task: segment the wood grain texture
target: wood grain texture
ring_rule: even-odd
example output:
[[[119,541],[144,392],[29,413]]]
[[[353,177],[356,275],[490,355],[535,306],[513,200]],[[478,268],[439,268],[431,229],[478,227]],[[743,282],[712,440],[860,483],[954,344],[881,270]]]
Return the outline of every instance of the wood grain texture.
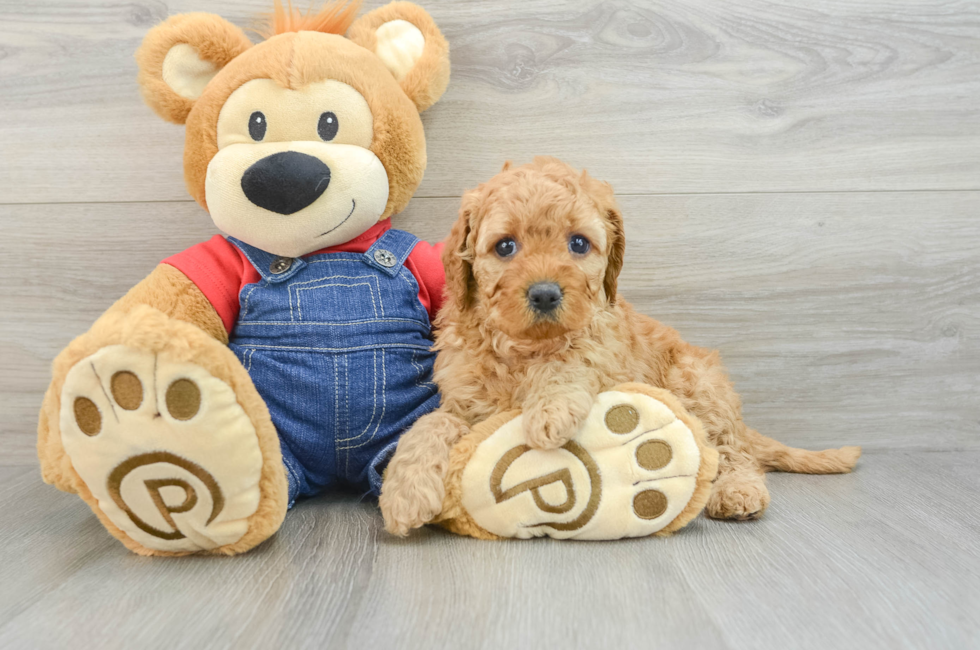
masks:
[[[980,627],[974,615],[980,605],[980,481],[975,470],[980,451],[931,453],[897,452],[867,454],[855,474],[830,477],[770,475],[773,504],[762,521],[740,524],[700,520],[674,537],[606,543],[529,542],[479,542],[428,529],[405,541],[384,535],[375,504],[350,496],[330,496],[301,503],[288,515],[281,531],[269,542],[241,558],[150,559],[133,556],[106,534],[82,501],[41,484],[35,472],[0,471],[0,579],[0,648],[98,647],[329,648],[633,648],[682,647],[737,650],[800,649],[968,649],[980,644]]]
[[[977,447],[980,428],[980,405],[975,398],[980,386],[980,302],[980,192],[918,193],[644,196],[620,197],[627,225],[627,256],[620,289],[639,310],[675,327],[692,343],[720,349],[745,404],[746,417],[753,426],[790,444],[814,447],[859,443],[873,449],[900,447],[927,450]],[[0,463],[31,462],[37,410],[49,377],[49,360],[163,258],[210,236],[215,229],[196,203],[165,203],[4,206],[8,237],[0,243],[0,276],[8,279],[0,322],[0,435],[6,451]],[[442,238],[456,217],[457,199],[415,199],[396,224],[434,242]],[[51,234],[72,246],[52,245]]]
[[[479,542],[429,530],[403,541],[384,535],[374,502],[334,494],[298,505],[273,540],[241,558],[145,559],[131,554],[108,535],[81,500],[41,484],[34,456],[34,428],[52,357],[160,260],[214,234],[209,218],[186,196],[181,173],[183,129],[160,122],[139,99],[133,53],[148,29],[172,13],[210,10],[244,26],[272,0],[0,0],[0,476],[0,648],[120,647],[309,648],[509,648],[954,649],[980,648],[980,445],[980,182],[980,2],[945,0],[688,0],[538,0],[494,2],[421,1],[452,43],[453,77],[445,99],[424,114],[430,165],[417,197],[395,224],[434,242],[449,232],[461,191],[492,176],[505,158],[522,162],[537,154],[556,154],[614,184],[627,219],[628,253],[620,289],[640,310],[674,326],[691,342],[721,349],[753,426],[788,443],[812,447],[861,443],[868,449],[855,474],[832,477],[770,475],[773,506],[759,523],[729,524],[700,519],[673,539],[609,543]]]
[[[451,0],[426,0],[423,4],[441,26],[452,46],[453,78],[444,100],[425,114],[431,164],[418,196],[450,197],[492,175],[504,159],[549,153],[589,167],[628,193],[917,189],[978,189],[980,163],[980,4],[939,0],[688,1],[678,2],[551,0],[458,3]],[[243,26],[270,6],[270,0],[139,0],[121,3],[93,3],[88,0],[0,1],[0,202],[152,201],[185,199],[181,168],[183,129],[160,122],[140,101],[132,55],[146,31],[169,14],[191,11],[216,12]]]

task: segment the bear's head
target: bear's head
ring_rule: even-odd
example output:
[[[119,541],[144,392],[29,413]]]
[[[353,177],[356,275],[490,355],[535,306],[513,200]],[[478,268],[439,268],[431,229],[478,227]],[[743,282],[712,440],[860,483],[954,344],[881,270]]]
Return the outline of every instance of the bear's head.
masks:
[[[189,193],[209,212],[215,224],[226,233],[271,254],[294,257],[347,241],[403,209],[419,185],[426,165],[425,139],[419,113],[438,101],[449,80],[448,44],[429,15],[413,3],[393,2],[354,20],[357,3],[338,2],[313,15],[299,15],[277,3],[269,23],[270,38],[254,46],[239,28],[217,16],[203,13],[176,15],[149,31],[136,55],[144,99],[163,119],[186,124],[184,171]]]

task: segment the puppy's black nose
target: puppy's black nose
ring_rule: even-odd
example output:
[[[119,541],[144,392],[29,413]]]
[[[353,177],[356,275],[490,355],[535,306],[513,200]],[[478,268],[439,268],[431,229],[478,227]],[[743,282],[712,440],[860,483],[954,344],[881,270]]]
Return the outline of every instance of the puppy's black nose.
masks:
[[[527,292],[527,298],[532,309],[540,313],[548,313],[556,309],[560,304],[562,300],[562,292],[561,288],[557,283],[551,282],[539,282],[532,285]]]
[[[252,203],[267,210],[284,215],[292,214],[312,204],[326,190],[330,180],[330,168],[319,159],[309,155],[294,151],[286,151],[273,154],[259,160],[250,166],[242,176],[241,185],[243,192]]]

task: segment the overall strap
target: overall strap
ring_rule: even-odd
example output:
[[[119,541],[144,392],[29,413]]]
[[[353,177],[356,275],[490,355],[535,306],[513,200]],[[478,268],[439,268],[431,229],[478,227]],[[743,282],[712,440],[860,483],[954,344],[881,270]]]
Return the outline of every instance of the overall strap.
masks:
[[[278,283],[289,279],[305,266],[306,262],[299,258],[293,258],[274,255],[261,250],[232,237],[227,237],[227,240],[239,249],[253,266],[263,279],[271,283]]]
[[[376,241],[364,255],[364,261],[369,265],[390,276],[397,275],[407,258],[419,241],[417,237],[407,232],[390,228]]]

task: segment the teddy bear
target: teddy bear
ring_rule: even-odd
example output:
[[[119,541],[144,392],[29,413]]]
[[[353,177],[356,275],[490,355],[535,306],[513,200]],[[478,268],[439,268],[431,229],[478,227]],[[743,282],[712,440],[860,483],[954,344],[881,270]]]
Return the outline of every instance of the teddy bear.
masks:
[[[149,31],[136,55],[144,100],[163,119],[186,126],[184,173],[188,191],[224,233],[164,260],[56,357],[39,418],[38,451],[44,481],[82,497],[109,532],[129,549],[142,555],[238,554],[275,534],[295,500],[342,486],[379,494],[384,469],[401,432],[440,403],[433,381],[432,318],[441,303],[444,278],[439,249],[391,226],[391,217],[403,210],[421,181],[427,160],[421,113],[441,97],[449,81],[449,46],[430,16],[414,3],[394,2],[356,18],[357,4],[336,3],[303,15],[276,3],[266,39],[254,45],[240,28],[213,14],[195,13],[174,16]]]

